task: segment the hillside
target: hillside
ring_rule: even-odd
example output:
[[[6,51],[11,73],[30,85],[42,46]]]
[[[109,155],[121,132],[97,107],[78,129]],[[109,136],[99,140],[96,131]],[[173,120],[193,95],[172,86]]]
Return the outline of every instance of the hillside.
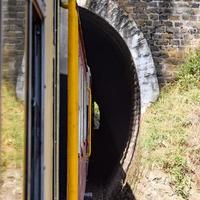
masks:
[[[200,49],[195,52],[188,54],[187,58],[181,66],[179,67],[180,71],[175,82],[167,85],[162,90],[159,100],[149,108],[142,118],[141,128],[137,146],[135,159],[133,163],[133,168],[129,175],[130,184],[137,199],[144,200],[150,199],[155,200],[171,200],[182,199],[195,200],[200,199]]]

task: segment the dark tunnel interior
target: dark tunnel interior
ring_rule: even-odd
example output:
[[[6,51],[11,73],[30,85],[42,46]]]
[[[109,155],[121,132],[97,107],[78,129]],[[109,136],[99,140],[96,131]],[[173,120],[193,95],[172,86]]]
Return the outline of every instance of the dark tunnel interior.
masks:
[[[98,194],[95,199],[101,199],[97,196],[105,190],[101,188],[113,188],[112,184],[113,178],[117,177],[117,181],[120,183],[122,174],[126,173],[122,169],[123,162],[121,161],[127,153],[127,146],[129,146],[133,131],[133,122],[135,106],[135,96],[138,96],[139,92],[137,89],[139,85],[134,89],[137,76],[135,71],[131,54],[126,44],[117,31],[103,19],[90,11],[83,8],[79,8],[79,11],[86,56],[88,66],[90,67],[92,80],[92,100],[98,104],[100,112],[100,125],[98,130],[93,129],[92,136],[92,154],[89,161],[89,165],[87,183],[87,191]],[[60,170],[59,174],[61,187],[60,188],[60,197],[64,200],[66,193],[66,180],[66,142],[66,124],[67,108],[63,106],[60,112],[60,141],[60,152],[62,152],[59,158],[60,162]],[[66,89],[67,77],[62,75],[60,77],[60,89],[61,93],[60,100],[60,105],[65,105],[67,100]]]
[[[92,143],[92,155],[90,159],[89,168],[88,182],[93,184],[106,183],[113,174],[116,171],[122,157],[130,136],[130,130],[132,103],[132,85],[130,80],[132,76],[130,68],[132,67],[132,57],[129,50],[124,41],[116,30],[103,19],[95,14],[83,8],[79,8],[82,30],[86,52],[87,62],[91,70],[92,78],[92,89],[93,101],[97,102],[101,113],[99,130],[93,130]]]

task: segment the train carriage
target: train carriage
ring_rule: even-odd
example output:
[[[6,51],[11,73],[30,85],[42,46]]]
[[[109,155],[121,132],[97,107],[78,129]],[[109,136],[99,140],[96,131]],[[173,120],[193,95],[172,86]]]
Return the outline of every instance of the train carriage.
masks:
[[[89,156],[91,151],[91,143],[89,140],[91,137],[91,77],[90,70],[87,64],[85,54],[80,22],[78,18],[77,6],[75,1],[69,2],[69,9],[59,1],[47,1],[36,0],[32,1],[25,1],[21,8],[23,18],[24,26],[20,29],[23,33],[17,43],[23,43],[21,49],[22,53],[18,56],[14,55],[14,60],[21,59],[19,66],[15,66],[14,70],[18,71],[23,70],[21,76],[11,71],[6,70],[7,65],[4,51],[1,67],[4,76],[1,77],[1,89],[6,84],[6,91],[3,91],[2,100],[3,114],[8,109],[4,101],[5,93],[9,90],[13,91],[13,99],[16,92],[16,103],[22,104],[19,113],[22,118],[24,114],[26,119],[22,121],[21,130],[17,131],[16,136],[24,137],[24,142],[20,141],[21,146],[12,151],[19,151],[20,162],[24,161],[24,165],[20,164],[19,173],[24,172],[18,183],[20,187],[20,194],[18,198],[30,199],[67,199],[67,193],[70,200],[76,196],[76,199],[83,199],[85,191]],[[75,188],[77,190],[70,195],[71,186],[68,187],[69,193],[66,189],[68,180],[72,182],[77,177]],[[20,84],[15,81],[15,75],[17,80],[21,78],[22,89],[15,90],[15,85]],[[1,156],[8,156],[4,151],[4,145],[1,145]],[[1,41],[5,38],[7,33],[2,31],[1,25]],[[70,24],[68,29],[68,10],[72,13],[69,20]],[[15,164],[16,159],[7,167],[17,170],[10,166]],[[18,11],[14,10],[14,16],[18,17]],[[13,6],[19,5],[17,1],[10,5]],[[0,135],[4,137],[5,134],[3,130]],[[70,155],[75,153],[75,156],[70,159]],[[70,43],[68,50],[68,34]],[[5,119],[11,117],[4,114]],[[1,159],[1,167],[5,159]],[[7,60],[12,60],[9,54]],[[70,171],[70,164],[67,166],[70,161],[72,166]],[[17,93],[21,93],[21,100]],[[3,120],[3,127],[7,128]],[[2,43],[1,44],[1,50],[4,50]],[[3,199],[5,194],[2,191]],[[67,151],[67,147],[72,148]],[[71,177],[67,174],[72,173]],[[67,137],[68,133],[72,135]],[[19,69],[21,64],[22,69]],[[73,183],[70,184],[74,187]]]
[[[81,28],[80,21],[79,22],[79,42],[78,59],[79,63],[78,72],[78,130],[78,167],[79,175],[79,199],[84,199],[84,195],[86,186],[86,180],[88,167],[89,157],[91,153],[91,107],[92,103],[91,88],[91,76],[90,69],[87,64]],[[65,200],[67,192],[66,189],[68,176],[67,175],[67,165],[66,165],[68,161],[66,151],[67,153],[67,140],[66,136],[67,130],[67,109],[63,109],[63,105],[61,110],[60,108],[60,125],[60,150],[60,154],[59,181],[62,186],[59,190],[60,198]],[[67,85],[68,73],[67,62],[68,58],[66,57],[67,53],[67,49],[65,44],[67,44],[68,36],[67,32],[63,31],[60,35],[61,46],[63,51],[60,54],[60,93],[60,105],[66,104],[67,100]],[[67,21],[67,11],[63,9],[61,11],[61,17],[60,21],[61,25],[65,25]]]
[[[4,199],[51,200],[83,200],[87,197],[91,199],[115,199],[115,194],[119,192],[126,181],[125,176],[131,161],[137,136],[140,114],[140,98],[138,81],[132,57],[126,44],[120,36],[106,21],[86,9],[78,7],[76,0],[24,0],[23,4],[17,0],[10,3],[13,10],[10,16],[18,17],[14,26],[5,24],[6,20],[2,20],[2,16],[9,16],[2,7],[0,37],[4,44],[1,43],[1,79],[0,83],[1,93],[1,116],[0,165],[1,169],[0,188],[0,198]],[[16,192],[15,185],[9,184],[9,173],[13,176],[18,188]],[[93,127],[95,123],[99,125],[95,128]],[[12,106],[7,103],[12,101]],[[15,9],[20,5],[20,9]],[[11,41],[15,45],[10,45]]]

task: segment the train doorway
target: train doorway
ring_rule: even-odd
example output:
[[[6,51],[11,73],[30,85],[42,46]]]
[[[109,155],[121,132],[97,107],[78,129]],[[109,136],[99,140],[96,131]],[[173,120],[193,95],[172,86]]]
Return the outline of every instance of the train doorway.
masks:
[[[27,175],[27,198],[31,200],[34,199],[39,199],[37,200],[43,199],[43,161],[44,163],[43,154],[44,143],[43,122],[44,109],[43,104],[43,93],[44,95],[43,86],[43,51],[42,53],[43,47],[43,21],[36,9],[33,5],[29,5],[31,6],[30,13],[30,22],[31,20],[30,29],[30,42],[29,40],[30,49],[29,53],[30,59],[29,71],[27,79],[29,81],[28,96],[28,112],[27,110],[29,123],[27,124],[28,128],[27,147],[27,167],[26,165]]]

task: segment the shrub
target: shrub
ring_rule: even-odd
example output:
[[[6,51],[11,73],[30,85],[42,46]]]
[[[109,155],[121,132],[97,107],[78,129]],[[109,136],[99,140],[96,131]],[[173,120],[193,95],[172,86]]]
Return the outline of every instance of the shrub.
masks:
[[[185,60],[184,65],[183,63],[180,67],[180,71],[178,74],[178,83],[181,89],[189,90],[190,89],[195,87],[199,87],[200,85],[200,49],[199,49],[194,52],[190,53]]]

